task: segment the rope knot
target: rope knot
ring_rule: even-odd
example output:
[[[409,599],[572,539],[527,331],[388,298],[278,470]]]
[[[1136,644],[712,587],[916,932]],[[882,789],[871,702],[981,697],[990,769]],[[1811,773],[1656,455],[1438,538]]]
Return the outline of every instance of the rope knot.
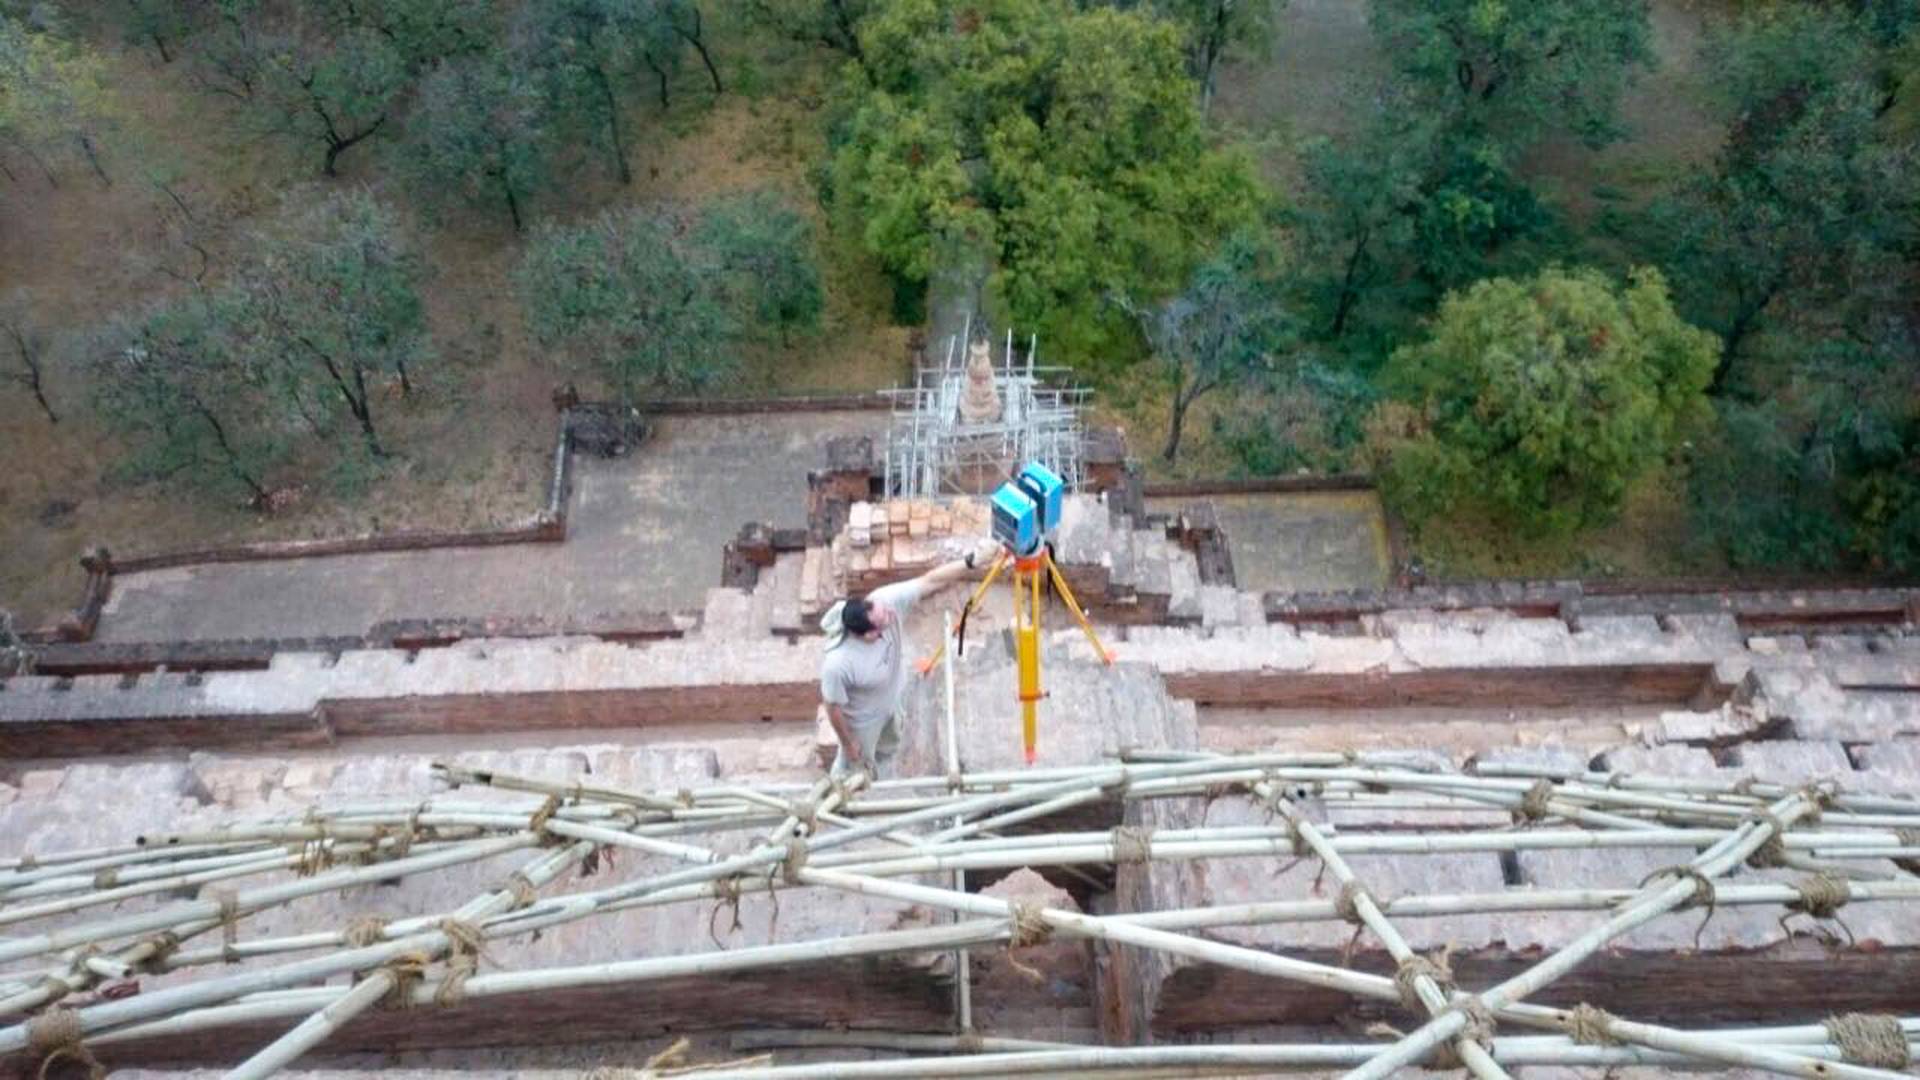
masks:
[[[1393,980],[1403,1006],[1410,1012],[1421,1013],[1423,1008],[1417,989],[1417,981],[1423,977],[1432,981],[1441,991],[1444,998],[1453,985],[1453,974],[1450,964],[1450,950],[1444,947],[1430,956],[1412,955],[1397,965]]]
[[[1364,895],[1371,901],[1372,897],[1357,880],[1351,880],[1344,883],[1333,901],[1334,912],[1343,920],[1357,926],[1363,924],[1363,919],[1357,907],[1357,900]]]
[[[1111,831],[1111,839],[1116,864],[1142,865],[1152,858],[1151,829],[1134,826],[1118,826]]]
[[[1020,901],[1011,901],[1009,905],[1011,926],[1007,948],[1006,958],[1012,968],[1032,983],[1038,984],[1046,981],[1043,973],[1036,968],[1020,961],[1014,954],[1015,950],[1043,944],[1051,939],[1054,930],[1045,919],[1042,905]]]
[[[83,1043],[84,1027],[78,1013],[71,1009],[62,1007],[49,1009],[28,1021],[26,1034],[29,1053],[41,1058],[38,1070],[39,1080],[47,1080],[53,1065],[64,1059],[71,1059],[84,1067],[95,1080],[107,1075],[106,1070]]]
[[[1605,1010],[1584,1002],[1575,1006],[1566,1016],[1566,1029],[1570,1038],[1574,1043],[1584,1045],[1615,1045],[1620,1041],[1610,1034],[1610,1026],[1615,1018]]]
[[[561,807],[562,801],[558,795],[551,795],[529,816],[527,830],[536,834],[544,832],[548,824]]]
[[[808,852],[805,839],[797,836],[787,839],[785,843],[786,853],[781,865],[781,876],[788,885],[800,885],[800,873],[808,861]]]
[[[1698,949],[1702,932],[1717,911],[1717,893],[1714,881],[1690,865],[1680,864],[1657,869],[1642,879],[1639,884],[1641,888],[1662,877],[1670,877],[1690,882],[1693,887],[1692,893],[1673,909],[1677,911],[1684,911],[1699,907],[1706,907],[1706,913],[1694,933],[1694,947]]]
[[[1913,1061],[1904,1029],[1896,1016],[1881,1014],[1848,1013],[1830,1017],[1823,1023],[1831,1040],[1840,1050],[1843,1061],[1854,1065],[1900,1070],[1907,1068]]]
[[[1747,857],[1747,865],[1758,869],[1775,868],[1786,865],[1786,850],[1783,837],[1786,827],[1779,817],[1766,808],[1751,811],[1744,820],[1766,827],[1769,831],[1764,841]]]
[[[1549,816],[1548,803],[1554,793],[1554,786],[1550,779],[1544,777],[1535,781],[1522,796],[1517,806],[1513,811],[1513,819],[1516,823],[1525,824],[1540,821]]]
[[[412,988],[422,980],[432,958],[424,951],[407,951],[396,956],[378,969],[387,972],[393,986],[382,999],[382,1004],[389,1009],[404,1010],[412,1007]]]
[[[363,915],[349,922],[342,930],[342,938],[345,944],[357,948],[368,947],[384,939],[387,920],[375,915]]]
[[[1791,910],[1804,912],[1815,918],[1826,919],[1834,917],[1839,909],[1847,904],[1851,897],[1851,888],[1846,880],[1830,872],[1823,871],[1797,878],[1791,885],[1799,894],[1799,898],[1785,905]]]

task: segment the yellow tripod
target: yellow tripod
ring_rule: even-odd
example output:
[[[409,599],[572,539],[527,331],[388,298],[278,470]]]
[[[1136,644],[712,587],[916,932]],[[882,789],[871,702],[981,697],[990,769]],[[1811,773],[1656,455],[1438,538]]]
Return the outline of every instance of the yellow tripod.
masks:
[[[962,608],[959,624],[963,629],[969,615],[976,609],[996,579],[1008,570],[1014,609],[1014,638],[1018,677],[1018,698],[1021,704],[1025,761],[1030,765],[1035,762],[1037,739],[1037,703],[1045,696],[1040,687],[1039,633],[1043,578],[1050,581],[1087,636],[1097,656],[1107,665],[1112,665],[1115,655],[1105,648],[1045,545],[1031,556],[1018,556],[1004,546]],[[922,676],[930,673],[944,659],[945,641],[933,654],[916,665]]]

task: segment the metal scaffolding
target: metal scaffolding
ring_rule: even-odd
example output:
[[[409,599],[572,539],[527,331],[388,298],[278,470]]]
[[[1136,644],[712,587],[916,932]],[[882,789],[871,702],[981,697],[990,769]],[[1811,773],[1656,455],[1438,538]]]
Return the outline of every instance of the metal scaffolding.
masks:
[[[885,454],[886,491],[890,497],[933,497],[991,492],[1020,463],[1038,461],[1066,480],[1071,489],[1080,485],[1083,430],[1080,413],[1088,391],[1068,385],[1069,368],[1037,365],[1037,335],[1031,335],[1023,356],[1017,349],[1012,329],[1007,330],[998,357],[992,357],[992,384],[1000,402],[999,417],[989,422],[973,422],[962,416],[961,403],[968,386],[968,344],[973,340],[971,318],[961,333],[948,338],[940,361],[925,363],[916,371],[914,386],[890,391],[894,408]]]

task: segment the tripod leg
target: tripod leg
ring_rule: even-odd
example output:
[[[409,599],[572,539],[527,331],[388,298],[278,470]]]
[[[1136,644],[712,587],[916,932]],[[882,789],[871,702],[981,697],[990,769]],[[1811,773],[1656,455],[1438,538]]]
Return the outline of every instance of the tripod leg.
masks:
[[[990,566],[986,574],[970,595],[963,607],[958,622],[963,627],[968,617],[977,607],[992,584],[1012,560],[1010,554],[1003,549]],[[923,676],[930,674],[944,658],[945,644],[944,640],[932,654],[915,663],[916,671]]]
[[[1041,574],[1038,568],[1022,571],[1016,566],[1014,581],[1014,598],[1017,615],[1015,636],[1019,699],[1021,704],[1023,731],[1023,746],[1026,763],[1031,766],[1035,762],[1037,742],[1037,704],[1042,695],[1040,689],[1040,653],[1038,636],[1039,628]]]
[[[1056,590],[1063,599],[1085,633],[1096,654],[1105,664],[1111,665],[1116,657],[1103,645],[1056,564],[1049,555],[1045,560],[1045,565]]]

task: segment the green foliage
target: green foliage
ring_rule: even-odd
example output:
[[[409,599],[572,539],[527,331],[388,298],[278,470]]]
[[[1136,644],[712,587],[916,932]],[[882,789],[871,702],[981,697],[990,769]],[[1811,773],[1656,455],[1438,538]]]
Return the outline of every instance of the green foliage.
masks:
[[[304,145],[325,147],[322,170],[328,176],[337,175],[337,160],[344,152],[377,133],[385,125],[409,79],[404,58],[388,37],[372,29],[355,27],[330,40],[290,36],[264,42],[260,92],[253,96],[266,129]]]
[[[1145,307],[1122,301],[1138,320],[1147,343],[1173,389],[1169,429],[1161,458],[1170,465],[1176,460],[1188,408],[1203,395],[1237,384],[1271,365],[1271,355],[1292,337],[1291,319],[1276,301],[1274,253],[1252,233],[1240,233],[1229,239],[1219,254],[1198,268],[1186,290],[1161,304]]]
[[[753,327],[777,328],[783,341],[793,331],[817,328],[825,299],[817,260],[812,227],[806,219],[766,191],[716,200],[706,208],[697,229],[696,243],[707,252],[720,274],[734,309],[747,314]]]
[[[860,41],[859,27],[877,5],[872,0],[746,0],[746,10],[756,22],[790,39],[809,44],[816,44],[844,54],[865,68],[866,60]]]
[[[1119,0],[1110,4],[1115,8],[1145,10],[1176,25],[1182,34],[1189,70],[1199,86],[1204,109],[1214,95],[1218,65],[1233,52],[1264,57],[1274,38],[1276,8],[1286,0]]]
[[[386,456],[375,424],[374,403],[389,379],[407,389],[420,361],[427,357],[424,310],[419,291],[424,265],[404,242],[395,214],[364,192],[347,192],[294,212],[277,232],[263,237],[230,286],[240,298],[239,318],[229,330],[241,348],[271,373],[274,392],[324,437],[344,429],[349,419],[374,457]]]
[[[1213,419],[1213,441],[1227,449],[1245,471],[1262,477],[1304,469],[1318,473],[1354,471],[1355,455],[1364,437],[1364,419],[1380,398],[1372,382],[1357,373],[1328,365],[1323,359],[1302,353],[1252,381],[1244,393],[1235,394]]]
[[[1837,319],[1861,327],[1875,309],[1895,303],[1896,264],[1914,240],[1913,146],[1886,141],[1875,121],[1883,99],[1872,78],[1871,41],[1854,20],[1810,6],[1768,8],[1712,42],[1707,57],[1720,78],[1730,137],[1712,168],[1692,178],[1651,210],[1647,227],[1651,245],[1664,252],[1689,317],[1721,333],[1726,345],[1713,383],[1716,391],[1727,387],[1755,332],[1771,325],[1804,326]]]
[[[227,332],[236,319],[233,298],[196,291],[111,328],[91,364],[96,405],[104,421],[123,434],[131,452],[125,465],[137,476],[156,478],[180,475],[219,490],[236,491],[257,507],[266,503],[268,473],[285,459],[298,437],[295,428],[280,421],[260,370],[237,350]]]
[[[1384,53],[1419,96],[1419,110],[1452,117],[1467,130],[1513,149],[1545,133],[1566,130],[1597,146],[1618,137],[1617,102],[1634,68],[1649,66],[1653,58],[1647,0],[1372,0],[1371,23]]]
[[[320,466],[338,474],[345,459],[385,456],[375,425],[374,401],[392,378],[404,386],[426,356],[424,316],[418,292],[420,264],[402,243],[393,213],[363,193],[347,193],[300,206],[259,237],[232,279],[215,288],[196,290],[110,329],[90,372],[104,418],[128,435],[138,473],[152,477],[183,473],[192,479],[242,492],[254,505],[264,505],[276,472],[302,453],[318,453]]]
[[[1211,148],[1194,99],[1176,27],[1150,17],[1107,9],[1080,11],[1064,0],[902,0],[869,17],[860,34],[873,81],[848,86],[848,116],[840,131],[832,190],[842,212],[860,224],[866,243],[894,273],[913,281],[927,280],[939,252],[950,246],[991,253],[993,296],[1014,322],[1033,327],[1069,357],[1084,357],[1115,338],[1115,319],[1098,302],[1102,296],[1160,297],[1177,290],[1207,251],[1235,226],[1252,222],[1261,197],[1245,158]]]
[[[50,163],[71,153],[80,152],[103,182],[108,179],[97,158],[94,139],[111,121],[114,112],[102,65],[96,56],[61,36],[56,25],[34,25],[13,16],[0,14],[0,139],[22,149],[40,164],[50,182],[57,182]]]
[[[621,115],[622,103],[646,69],[656,77],[662,106],[667,104],[671,74],[677,67],[678,50],[669,46],[670,30],[656,17],[657,7],[646,0],[527,0],[519,14],[514,36],[521,67],[533,75],[559,126],[606,152],[622,185],[632,181]]]
[[[368,29],[389,40],[409,67],[417,69],[448,57],[488,52],[492,47],[497,25],[496,6],[486,0],[321,0],[317,6],[342,29]]]
[[[638,400],[644,392],[684,390],[708,385],[731,373],[738,361],[729,345],[742,328],[740,320],[728,303],[727,289],[709,254],[688,243],[682,223],[662,214],[632,210],[608,213],[579,227],[544,227],[535,232],[517,275],[532,331],[539,343],[562,351],[577,365],[601,368],[623,403]]]
[[[1489,279],[1444,300],[1426,341],[1396,351],[1387,372],[1388,385],[1411,404],[1411,412],[1385,413],[1375,432],[1390,494],[1418,517],[1441,513],[1463,500],[1477,501],[1523,530],[1562,531],[1601,520],[1616,510],[1630,482],[1669,451],[1687,421],[1701,413],[1717,347],[1712,335],[1685,324],[1673,310],[1664,281],[1655,270],[1635,271],[1624,291],[1595,270],[1548,270],[1529,280]]]
[[[533,81],[506,69],[497,57],[471,57],[441,62],[421,83],[419,96],[408,119],[405,165],[416,191],[428,206],[442,206],[452,201],[499,206],[507,210],[516,231],[523,227],[525,201],[548,182],[548,153],[542,100]]]

